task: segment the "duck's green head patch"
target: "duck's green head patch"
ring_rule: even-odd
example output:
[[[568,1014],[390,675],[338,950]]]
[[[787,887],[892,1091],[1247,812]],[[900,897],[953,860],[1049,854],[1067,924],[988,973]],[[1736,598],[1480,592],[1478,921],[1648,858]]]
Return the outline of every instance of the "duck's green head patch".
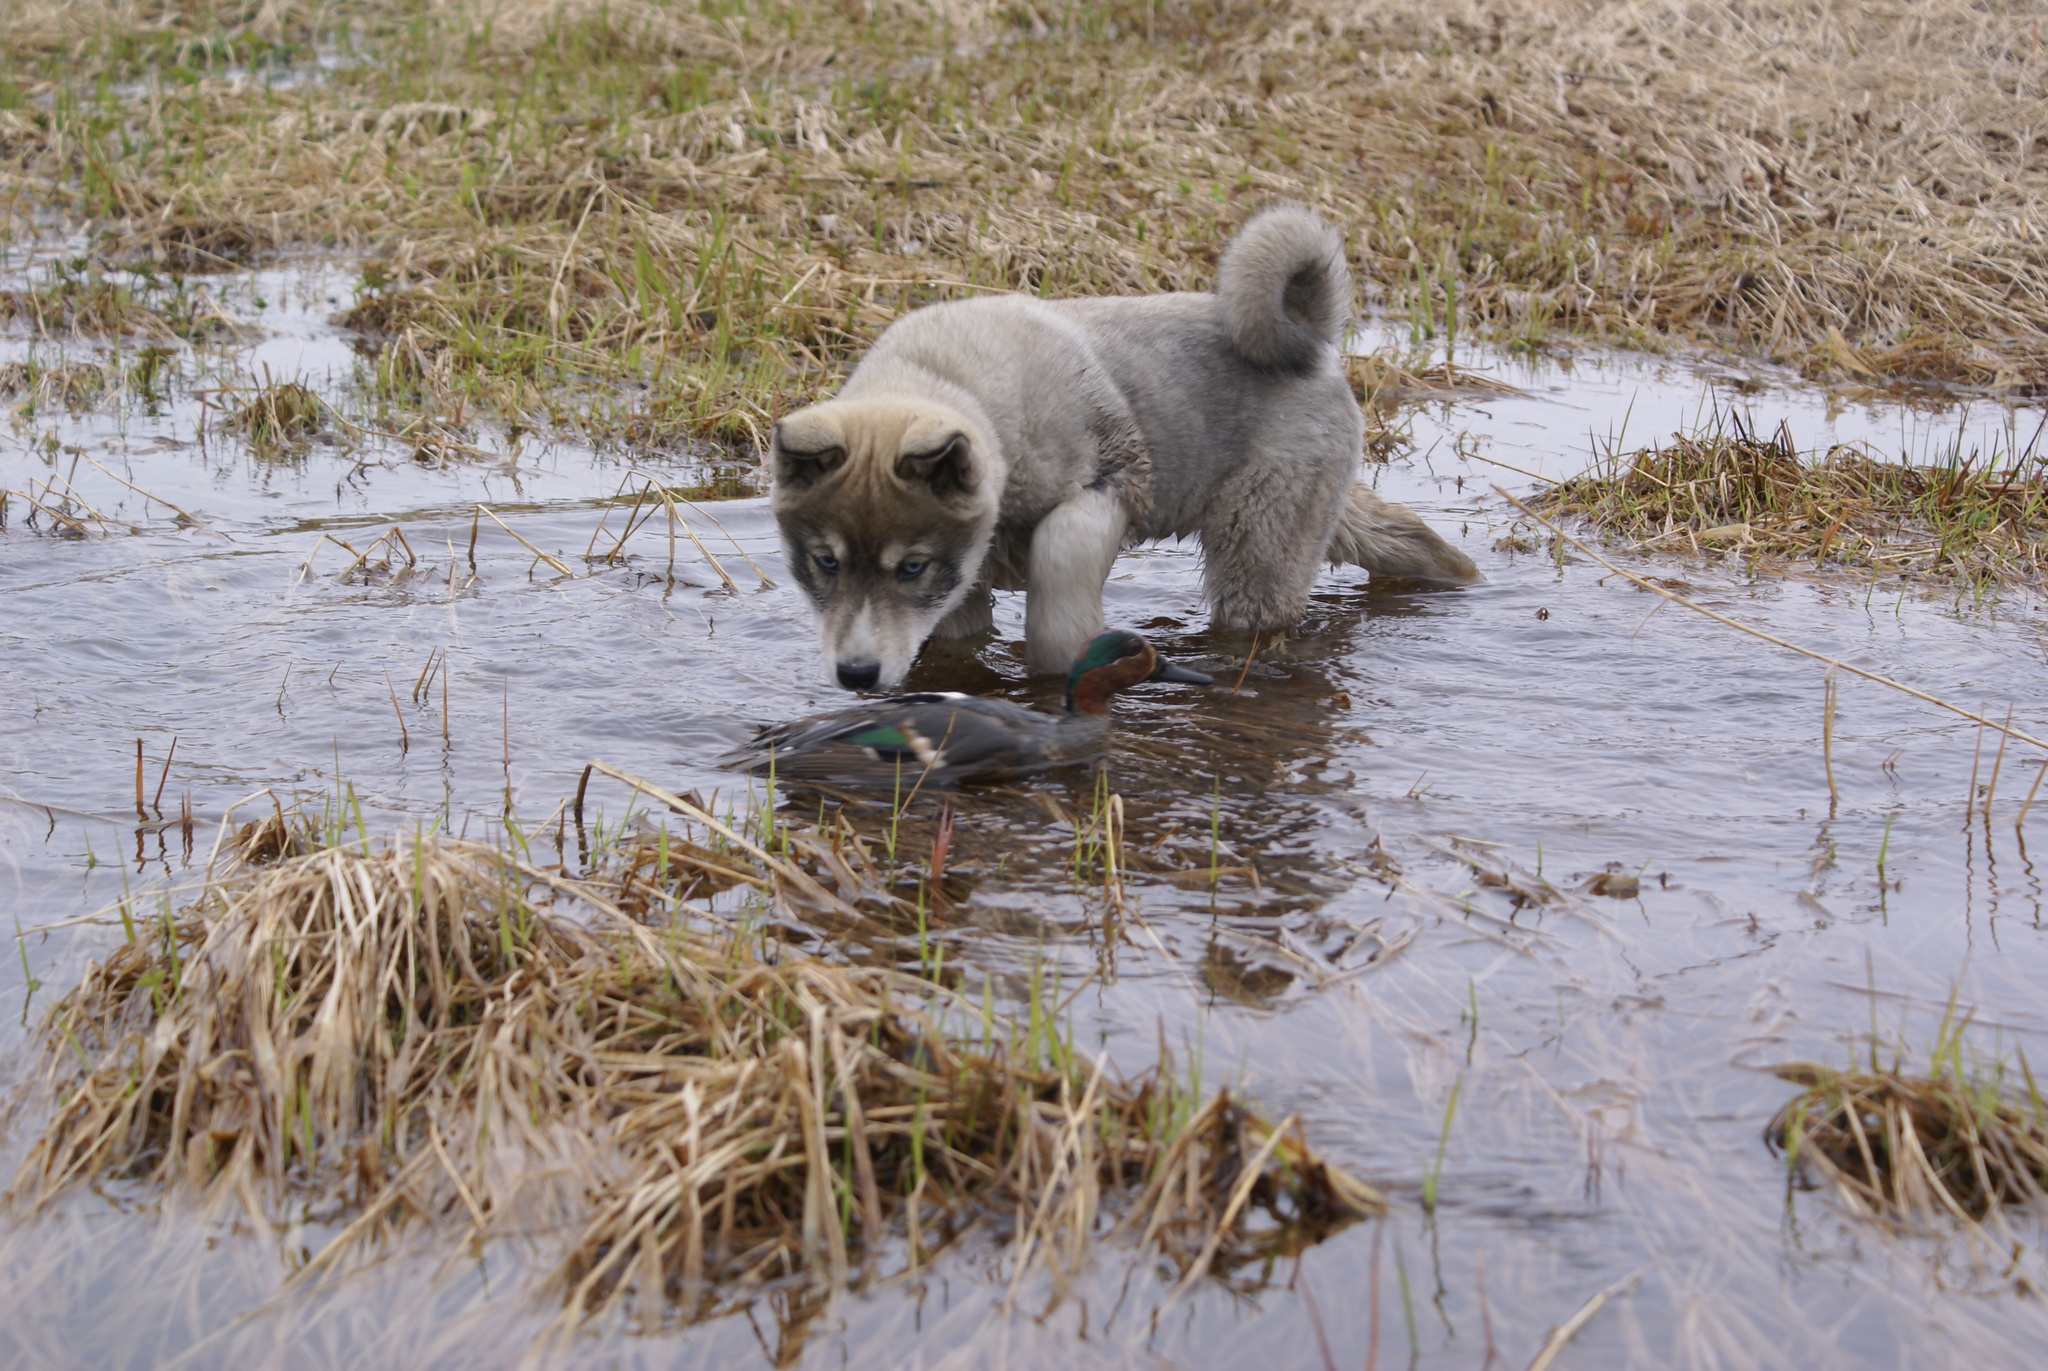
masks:
[[[1070,669],[1067,686],[1070,697],[1084,678],[1093,672],[1146,651],[1147,646],[1143,639],[1134,634],[1123,631],[1109,631],[1097,635],[1087,644]]]

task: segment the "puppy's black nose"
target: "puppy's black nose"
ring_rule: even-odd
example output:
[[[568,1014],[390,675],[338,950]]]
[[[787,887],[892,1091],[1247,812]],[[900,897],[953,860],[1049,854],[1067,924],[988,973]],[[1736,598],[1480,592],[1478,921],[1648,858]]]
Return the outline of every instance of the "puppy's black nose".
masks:
[[[851,660],[838,662],[836,670],[837,678],[840,685],[845,688],[858,691],[872,689],[880,678],[880,663],[870,660]]]

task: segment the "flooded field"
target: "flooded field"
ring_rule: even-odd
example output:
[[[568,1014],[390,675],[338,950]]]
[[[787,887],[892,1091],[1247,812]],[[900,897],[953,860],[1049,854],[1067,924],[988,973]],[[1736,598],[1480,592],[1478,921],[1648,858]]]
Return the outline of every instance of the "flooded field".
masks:
[[[1987,403],[1929,408],[1764,371],[1605,354],[1525,360],[1466,346],[1458,366],[1500,385],[1405,404],[1393,459],[1369,473],[1480,561],[1485,585],[1419,594],[1326,572],[1305,625],[1281,645],[1207,632],[1193,547],[1147,547],[1118,563],[1107,614],[1218,681],[1121,697],[1106,784],[1126,804],[1127,910],[1073,874],[1077,831],[1098,801],[1086,771],[956,797],[948,882],[928,933],[956,974],[1010,1005],[1047,977],[1064,987],[1077,1045],[1135,1074],[1169,1049],[1208,1085],[1232,1083],[1395,1204],[1271,1270],[1242,1269],[1170,1299],[1175,1274],[1128,1243],[1104,1245],[1061,1300],[1034,1276],[1007,1318],[1001,1250],[967,1237],[914,1280],[805,1305],[767,1293],[747,1311],[685,1329],[554,1334],[520,1244],[398,1252],[343,1281],[283,1285],[340,1225],[319,1214],[280,1234],[159,1210],[144,1193],[88,1187],[0,1232],[0,1347],[10,1365],[273,1365],[1442,1366],[1525,1366],[1579,1313],[1555,1366],[2026,1366],[2048,1334],[2040,1224],[1916,1237],[1849,1216],[1829,1194],[1795,1189],[1762,1134],[1793,1089],[1765,1068],[1797,1059],[1844,1066],[1875,1037],[1921,1059],[1955,1002],[1978,1062],[2045,1060],[2043,882],[2026,844],[2039,754],[1875,683],[1841,676],[1830,719],[1822,667],[1645,594],[1523,522],[1493,487],[1523,496],[1608,452],[1741,413],[1810,447],[1862,440],[1889,457],[2024,447],[2041,414]],[[43,1008],[119,940],[118,900],[196,877],[226,819],[351,794],[371,832],[426,826],[527,842],[536,861],[579,861],[567,803],[593,759],[732,809],[760,798],[715,759],[755,727],[836,704],[752,474],[682,451],[626,455],[480,423],[407,430],[368,399],[367,365],[329,320],[354,297],[354,263],[311,261],[205,280],[225,341],[160,357],[10,334],[0,364],[22,363],[0,455],[0,748],[0,883],[22,950],[0,962],[0,1055],[10,1087],[30,1082]],[[1741,559],[1609,551],[1724,615],[2041,735],[2044,620],[2033,597],[1882,577],[1753,574]],[[1021,666],[1022,598],[1001,596],[992,640],[929,650],[912,683],[1058,704]],[[326,401],[305,431],[267,442],[234,419],[261,386],[290,380]],[[894,817],[887,797],[847,808],[862,831],[929,852],[938,797]],[[685,494],[692,540],[653,517],[620,542],[646,477]],[[1416,370],[1443,359],[1393,330],[1360,341]],[[10,1175],[41,1119],[19,1107],[3,1140]],[[64,366],[101,369],[75,397],[33,384]],[[882,929],[832,949],[887,960],[896,944]],[[616,824],[631,797],[597,781],[591,810]],[[794,821],[817,815],[820,796],[779,796]]]

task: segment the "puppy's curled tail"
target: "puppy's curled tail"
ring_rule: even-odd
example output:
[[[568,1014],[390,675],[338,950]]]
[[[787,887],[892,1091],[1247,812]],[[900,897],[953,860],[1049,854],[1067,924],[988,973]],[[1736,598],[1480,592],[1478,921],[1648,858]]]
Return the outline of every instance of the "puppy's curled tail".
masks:
[[[1332,565],[1358,565],[1377,575],[1411,578],[1457,584],[1469,584],[1483,579],[1471,559],[1436,533],[1413,510],[1383,500],[1363,484],[1354,484],[1325,556]]]
[[[1303,207],[1283,204],[1260,213],[1237,234],[1222,256],[1216,290],[1217,305],[1235,350],[1253,365],[1274,371],[1299,372],[1311,369],[1329,347],[1340,346],[1352,312],[1353,290],[1341,237],[1320,218]]]

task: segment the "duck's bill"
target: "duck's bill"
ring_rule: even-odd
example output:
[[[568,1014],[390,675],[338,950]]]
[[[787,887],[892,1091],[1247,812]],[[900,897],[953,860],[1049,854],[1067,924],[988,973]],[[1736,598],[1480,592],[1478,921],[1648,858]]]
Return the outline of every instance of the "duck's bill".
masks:
[[[1153,671],[1147,679],[1151,681],[1161,681],[1200,685],[1210,685],[1213,679],[1211,676],[1177,665],[1162,657],[1158,657]]]

